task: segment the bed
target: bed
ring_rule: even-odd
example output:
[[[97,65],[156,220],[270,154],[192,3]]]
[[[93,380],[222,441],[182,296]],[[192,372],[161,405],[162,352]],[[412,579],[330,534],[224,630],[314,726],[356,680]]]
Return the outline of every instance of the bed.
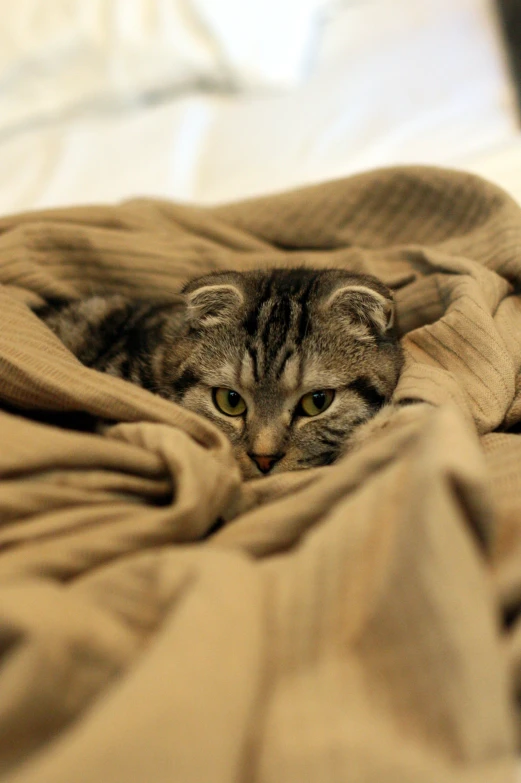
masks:
[[[521,385],[521,208],[516,172],[519,138],[516,90],[495,8],[484,0],[251,3],[253,16],[234,17],[238,38],[224,22],[237,6],[205,0],[171,3],[49,3],[44,16],[31,1],[5,11],[0,154],[0,597],[0,779],[3,783],[264,781],[505,783],[519,779],[521,535]],[[243,482],[225,438],[209,422],[143,389],[81,366],[29,308],[45,300],[78,296],[94,287],[164,297],[196,271],[261,264],[343,265],[374,274],[394,289],[407,360],[389,414],[376,418],[353,452],[335,466]]]
[[[415,3],[410,0],[357,2],[341,1],[289,3],[286,18],[277,20],[286,38],[296,26],[290,63],[285,60],[286,45],[273,37],[275,2],[255,19],[262,42],[259,55],[241,60],[217,29],[211,46],[195,45],[191,27],[176,42],[160,31],[166,26],[182,28],[179,18],[162,20],[160,10],[169,5],[149,0],[133,0],[131,14],[116,3],[96,3],[89,14],[79,12],[83,4],[56,5],[55,14],[33,19],[38,58],[31,35],[18,33],[18,46],[13,46],[11,28],[22,29],[33,3],[17,3],[3,23],[4,81],[0,131],[0,213],[79,203],[113,202],[134,195],[149,195],[201,203],[215,203],[335,178],[373,167],[397,163],[421,163],[465,167],[512,188],[513,170],[495,154],[516,143],[519,130],[516,96],[497,15],[489,0],[467,0]],[[254,36],[248,19],[231,26],[235,38]],[[225,68],[213,52],[217,42],[229,55]],[[56,73],[65,74],[56,88]],[[266,60],[273,66],[263,73]],[[291,23],[292,9],[298,24]]]

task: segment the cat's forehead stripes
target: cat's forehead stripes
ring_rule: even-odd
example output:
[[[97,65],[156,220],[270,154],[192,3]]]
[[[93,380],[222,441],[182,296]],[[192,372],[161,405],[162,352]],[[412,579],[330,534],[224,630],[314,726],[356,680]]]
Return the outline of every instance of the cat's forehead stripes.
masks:
[[[301,385],[302,381],[303,367],[303,359],[291,351],[286,356],[282,367],[282,371],[280,375],[280,380],[282,388],[289,394],[295,392]]]
[[[279,382],[290,390],[294,390],[298,384],[301,373],[301,361],[296,355],[309,329],[309,319],[308,304],[310,291],[315,282],[314,275],[305,276],[294,274],[289,269],[286,275],[269,277],[260,288],[245,319],[244,325],[248,334],[247,351],[249,358],[245,363],[245,373],[247,367],[257,384],[264,379]]]
[[[239,382],[242,388],[247,389],[254,389],[256,382],[254,360],[252,354],[248,351],[246,351],[243,356],[239,372]]]

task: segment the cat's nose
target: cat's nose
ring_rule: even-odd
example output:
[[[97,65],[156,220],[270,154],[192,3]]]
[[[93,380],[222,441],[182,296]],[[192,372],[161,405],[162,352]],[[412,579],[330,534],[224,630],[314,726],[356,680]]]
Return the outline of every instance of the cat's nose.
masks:
[[[265,455],[250,453],[248,455],[256,464],[260,470],[264,473],[268,473],[276,463],[280,460],[283,455],[281,454]]]

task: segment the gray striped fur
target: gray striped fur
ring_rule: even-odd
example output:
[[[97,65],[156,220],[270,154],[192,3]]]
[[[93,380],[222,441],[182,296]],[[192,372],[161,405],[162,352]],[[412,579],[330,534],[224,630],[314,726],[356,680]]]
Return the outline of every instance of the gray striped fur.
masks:
[[[94,296],[68,303],[51,303],[37,313],[85,365],[126,379],[207,417],[228,435],[245,478],[263,475],[251,455],[277,455],[271,473],[331,464],[343,453],[354,429],[372,416],[392,396],[402,364],[402,352],[393,327],[393,294],[377,279],[336,269],[320,270],[302,268],[213,273],[189,282],[175,300],[164,303],[138,301],[119,296]],[[226,416],[216,408],[211,390],[217,387],[233,388],[247,401],[247,413],[237,417]],[[335,390],[332,406],[316,417],[299,416],[298,402],[305,393],[322,389]]]

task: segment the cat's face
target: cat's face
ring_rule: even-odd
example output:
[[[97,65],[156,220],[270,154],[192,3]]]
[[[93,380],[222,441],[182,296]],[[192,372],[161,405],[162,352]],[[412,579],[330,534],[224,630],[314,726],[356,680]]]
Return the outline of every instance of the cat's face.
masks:
[[[330,464],[341,455],[354,428],[372,416],[393,392],[402,363],[402,354],[392,328],[393,305],[390,292],[378,281],[337,270],[320,271],[300,269],[244,273],[217,273],[190,283],[185,289],[190,324],[182,348],[186,358],[177,368],[175,386],[182,404],[212,420],[229,437],[245,478]]]

